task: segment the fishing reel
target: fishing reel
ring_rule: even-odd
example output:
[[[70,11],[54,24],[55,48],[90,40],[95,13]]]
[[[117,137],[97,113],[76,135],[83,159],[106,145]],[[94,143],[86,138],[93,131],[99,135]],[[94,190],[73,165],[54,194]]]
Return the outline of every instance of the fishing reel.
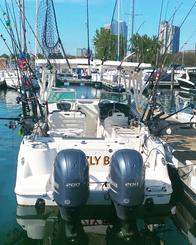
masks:
[[[21,101],[21,97],[16,97],[16,103],[19,104],[20,104],[22,100]]]
[[[4,125],[6,126],[10,129],[16,130],[15,129],[17,128],[18,124],[16,121],[10,121],[6,124]]]

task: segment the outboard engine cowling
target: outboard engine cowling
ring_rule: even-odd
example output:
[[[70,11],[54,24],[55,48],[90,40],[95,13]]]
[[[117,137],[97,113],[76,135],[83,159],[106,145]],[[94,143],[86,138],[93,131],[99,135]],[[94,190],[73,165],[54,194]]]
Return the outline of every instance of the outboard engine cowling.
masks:
[[[109,183],[110,183],[109,194],[112,201],[115,207],[117,216],[118,218],[114,225],[112,229],[107,232],[107,239],[112,241],[127,242],[131,244],[135,244],[139,239],[139,234],[137,226],[136,221],[135,209],[143,203],[144,197],[145,174],[145,170],[142,156],[138,151],[129,149],[123,149],[115,152],[112,156],[110,164]]]
[[[59,152],[56,157],[54,165],[54,190],[55,188],[54,195],[54,199],[57,203],[59,205],[70,207],[77,207],[81,206],[85,204],[88,198],[89,192],[89,177],[88,166],[86,156],[83,151],[75,149],[67,149]]]
[[[83,151],[76,149],[67,149],[59,152],[56,157],[54,164],[54,191],[53,193],[54,199],[59,206],[61,216],[65,222],[65,234],[66,238],[72,241],[75,240],[81,240],[81,235],[83,240],[84,236],[85,237],[81,223],[80,218],[80,208],[86,204],[89,194],[89,176],[88,165],[85,154]]]
[[[115,152],[111,158],[109,178],[110,186],[109,191],[110,197],[114,204],[116,208],[117,215],[120,219],[125,220],[129,218],[125,216],[127,208],[136,207],[134,206],[139,206],[143,203],[144,197],[145,174],[145,170],[142,156],[138,151],[129,149],[123,149]]]

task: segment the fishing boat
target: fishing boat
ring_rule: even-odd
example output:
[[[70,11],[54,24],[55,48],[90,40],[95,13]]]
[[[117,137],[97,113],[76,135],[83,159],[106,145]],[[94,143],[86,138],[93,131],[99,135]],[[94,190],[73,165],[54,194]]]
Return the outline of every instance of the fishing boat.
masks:
[[[168,171],[169,154],[168,149],[160,138],[151,134],[147,125],[140,120],[140,115],[136,110],[130,94],[126,92],[103,92],[100,99],[77,99],[75,91],[71,90],[53,87],[55,77],[51,73],[43,72],[39,98],[42,107],[46,107],[44,119],[32,124],[26,123],[28,130],[21,143],[18,156],[15,192],[18,205],[27,206],[59,206],[63,219],[75,226],[82,215],[85,219],[85,215],[102,219],[104,218],[104,210],[108,210],[107,218],[118,219],[122,222],[127,235],[132,224],[131,220],[148,212],[170,212],[171,207],[172,185]]]
[[[17,101],[22,104],[23,112],[17,123],[21,126],[20,132],[24,135],[20,147],[18,157],[15,189],[17,204],[21,206],[35,206],[39,211],[48,206],[58,207],[66,226],[65,230],[66,236],[71,239],[77,236],[82,229],[81,219],[90,218],[104,219],[105,212],[108,220],[112,220],[114,225],[113,233],[117,233],[126,240],[130,239],[135,228],[136,217],[149,216],[157,213],[161,214],[170,213],[172,196],[174,192],[168,171],[168,163],[172,164],[169,149],[161,139],[152,133],[153,123],[153,117],[140,115],[135,104],[139,103],[139,96],[132,101],[130,92],[104,92],[99,99],[77,99],[75,91],[54,87],[56,73],[47,56],[48,70],[42,70],[42,79],[38,81],[40,90],[39,92],[34,89],[32,79],[33,71],[26,66],[28,62],[25,47],[16,63],[21,72],[20,96]],[[44,43],[42,45],[48,54],[56,47],[57,43],[52,44],[47,39],[43,38]],[[132,77],[136,85],[140,84],[142,75],[137,65]],[[61,47],[69,67],[70,65],[62,45],[55,18],[56,37]],[[52,31],[46,24],[44,36],[45,38]],[[54,12],[54,6],[53,1],[47,2],[47,11],[49,5]],[[47,21],[51,17],[46,10]],[[141,95],[142,89],[134,89]],[[24,10],[20,10],[24,18]]]

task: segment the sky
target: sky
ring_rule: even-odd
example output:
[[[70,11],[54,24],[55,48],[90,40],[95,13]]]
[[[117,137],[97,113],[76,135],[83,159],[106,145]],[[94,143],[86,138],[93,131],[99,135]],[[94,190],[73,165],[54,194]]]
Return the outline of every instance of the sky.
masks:
[[[180,35],[180,51],[190,49],[195,49],[196,39],[196,4],[185,21],[185,18],[195,1],[195,0],[135,0],[135,11],[134,32],[137,32],[141,35],[147,34],[149,36],[158,35],[158,26],[160,17],[161,3],[163,2],[162,20],[171,20],[174,14],[173,25],[179,26],[182,25]],[[76,48],[87,48],[86,7],[86,0],[54,0],[54,4],[56,12],[59,32],[65,49],[68,54],[76,55]],[[90,44],[92,50],[93,48],[93,40],[96,30],[111,22],[114,5],[116,0],[89,0],[89,13],[90,35]],[[131,33],[131,26],[132,0],[119,0],[121,4],[120,11],[120,16],[121,20],[126,21],[128,26],[129,33]],[[35,29],[36,0],[25,0],[25,7],[26,17],[32,28]],[[35,49],[34,44],[34,37],[27,24],[27,35],[29,52],[34,52]],[[10,45],[10,38],[1,22],[0,32],[6,40],[7,44]],[[4,43],[0,38],[0,54],[5,53],[10,54]],[[3,9],[5,9],[4,0],[0,0],[0,18],[4,23],[3,14]],[[14,2],[17,0],[7,0],[8,3]],[[117,20],[117,11],[115,17]]]

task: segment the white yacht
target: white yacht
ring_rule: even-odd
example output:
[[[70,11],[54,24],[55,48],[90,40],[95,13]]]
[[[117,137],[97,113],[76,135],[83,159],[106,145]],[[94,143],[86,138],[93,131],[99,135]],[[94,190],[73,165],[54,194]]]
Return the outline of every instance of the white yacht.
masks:
[[[176,78],[177,82],[178,82],[181,90],[181,93],[184,93],[184,97],[185,95],[186,97],[190,95],[192,96],[192,95],[196,96],[196,67],[185,67],[184,69],[184,73],[179,74]]]

